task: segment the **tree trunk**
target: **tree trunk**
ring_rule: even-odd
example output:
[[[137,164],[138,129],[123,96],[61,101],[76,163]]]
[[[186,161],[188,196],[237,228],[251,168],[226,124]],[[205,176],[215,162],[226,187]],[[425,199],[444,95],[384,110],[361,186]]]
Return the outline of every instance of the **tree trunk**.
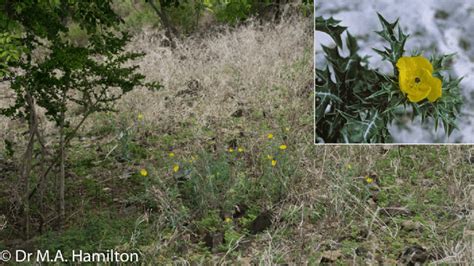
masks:
[[[59,188],[59,217],[58,226],[60,230],[64,224],[65,218],[65,113],[64,108],[61,112],[60,125],[60,153],[60,165]],[[62,101],[64,107],[66,103],[66,90],[63,90]]]
[[[172,24],[168,16],[168,15],[164,9],[165,4],[163,0],[160,0],[160,8],[157,7],[153,0],[149,0],[148,2],[153,9],[160,18],[160,20],[165,29],[165,34],[167,38],[168,38],[170,42],[170,46],[173,48],[176,48],[175,37],[178,37],[179,35],[178,31],[176,29]]]
[[[42,181],[42,179],[40,175],[38,184],[39,186],[39,197],[38,201],[39,207],[39,218],[38,233],[41,235],[43,232],[43,228],[45,220],[44,214],[45,212],[44,200],[45,184],[46,181]],[[44,162],[46,162],[47,158],[47,152],[46,147],[38,130],[36,132],[36,137],[38,138],[38,142],[42,143],[41,158]],[[46,167],[46,163],[42,163],[40,170],[41,168],[40,173],[44,172]]]
[[[25,219],[24,222],[24,228],[25,238],[28,239],[30,238],[30,216],[29,193],[30,186],[29,183],[29,176],[31,171],[32,165],[34,143],[35,139],[36,123],[36,115],[34,103],[34,100],[31,95],[27,92],[26,95],[26,100],[28,105],[29,113],[29,138],[27,148],[23,156],[23,165],[22,165],[20,178],[21,182],[24,186],[24,190],[22,194],[22,202]]]

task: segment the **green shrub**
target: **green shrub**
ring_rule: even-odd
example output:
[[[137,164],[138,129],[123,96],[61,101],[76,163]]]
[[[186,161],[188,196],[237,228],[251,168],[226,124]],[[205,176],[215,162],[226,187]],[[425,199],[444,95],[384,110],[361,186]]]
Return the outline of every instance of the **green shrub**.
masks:
[[[224,1],[220,0],[205,0],[204,4],[209,11],[213,12],[218,21],[219,21],[233,25],[237,23],[245,20],[254,15],[261,13],[267,8],[278,5],[277,1],[269,0],[228,0]]]
[[[183,1],[178,5],[173,5],[166,8],[169,13],[172,24],[176,25],[177,28],[182,32],[186,34],[192,33],[196,29],[198,25],[198,21],[201,15],[204,10],[204,6],[201,1]]]
[[[121,25],[122,29],[135,32],[140,31],[147,26],[156,27],[160,24],[159,19],[151,7],[145,1],[141,1],[127,0],[125,1],[122,0],[118,1],[114,1],[114,9],[120,16],[125,22]]]

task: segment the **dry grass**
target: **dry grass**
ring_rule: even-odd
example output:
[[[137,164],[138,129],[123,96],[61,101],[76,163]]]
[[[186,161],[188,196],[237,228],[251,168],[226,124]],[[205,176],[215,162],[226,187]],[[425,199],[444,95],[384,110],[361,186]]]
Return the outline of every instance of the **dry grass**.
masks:
[[[193,142],[197,139],[221,142],[243,135],[255,137],[259,131],[278,129],[289,126],[294,131],[308,132],[305,144],[311,143],[310,131],[312,126],[311,112],[313,79],[312,56],[312,18],[294,16],[280,23],[263,25],[255,21],[238,28],[219,28],[208,33],[187,38],[178,43],[176,49],[163,46],[163,32],[147,29],[130,43],[129,50],[145,52],[145,57],[136,62],[148,80],[158,81],[165,87],[157,92],[151,92],[145,89],[137,89],[125,96],[117,105],[118,113],[106,115],[105,122],[111,124],[125,120],[124,124],[133,124],[138,113],[143,113],[145,121],[155,135],[175,135],[187,130],[194,137],[178,140],[182,142]],[[0,139],[7,139],[19,144],[25,141],[26,123],[0,116]],[[43,110],[37,110],[40,115],[41,127],[46,136],[51,136],[47,143],[54,144],[57,130],[53,124],[45,119]],[[86,121],[82,130],[84,134],[104,124],[103,116],[98,115]],[[0,105],[5,106],[13,100],[9,92],[7,83],[2,83],[0,93]],[[243,114],[237,119],[231,115],[236,113]],[[72,116],[73,123],[81,118]],[[207,132],[209,130],[213,132],[211,137]]]
[[[311,19],[294,18],[276,25],[260,25],[256,22],[251,22],[246,26],[235,29],[222,29],[206,37],[197,37],[184,40],[175,50],[165,47],[160,47],[160,35],[153,32],[147,32],[136,38],[130,46],[146,53],[145,58],[138,62],[148,79],[162,82],[164,89],[155,93],[144,90],[137,90],[126,96],[119,108],[126,112],[133,111],[143,113],[147,120],[165,132],[179,130],[179,125],[192,122],[197,130],[204,127],[223,132],[241,127],[250,130],[252,122],[277,126],[276,116],[284,110],[290,112],[288,119],[290,126],[298,124],[297,118],[303,113],[309,113],[311,109],[312,71],[312,58]],[[236,112],[242,112],[243,117],[237,125],[230,116]]]
[[[271,237],[263,237],[258,240],[258,248],[254,250],[257,258],[264,258],[269,261],[282,261],[302,264],[318,262],[332,251],[341,254],[336,261],[352,264],[365,263],[396,263],[397,258],[407,247],[419,245],[426,249],[431,261],[438,263],[466,263],[472,259],[472,233],[469,229],[469,212],[472,212],[472,185],[474,173],[468,160],[471,148],[466,146],[431,147],[427,146],[407,147],[357,146],[320,146],[308,151],[304,157],[314,159],[301,162],[301,179],[295,180],[290,187],[292,191],[283,205],[277,207],[277,222]],[[377,184],[373,191],[369,189],[368,198],[359,195],[360,189],[365,187],[363,180],[366,175],[375,175]],[[408,222],[417,221],[422,225],[414,231],[407,230],[403,225]],[[384,210],[392,207],[401,208],[406,214],[396,214],[387,215]],[[270,246],[273,250],[272,257],[268,259]]]

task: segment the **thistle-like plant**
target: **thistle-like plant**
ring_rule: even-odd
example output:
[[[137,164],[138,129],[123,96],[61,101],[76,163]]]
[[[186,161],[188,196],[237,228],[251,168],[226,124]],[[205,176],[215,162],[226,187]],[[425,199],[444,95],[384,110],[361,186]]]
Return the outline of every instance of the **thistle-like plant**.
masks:
[[[358,53],[359,47],[355,38],[344,27],[339,25],[340,21],[330,18],[317,17],[315,21],[316,31],[326,32],[334,41],[337,46],[331,47],[321,45],[328,65],[316,67],[315,86],[315,111],[316,143],[388,143],[393,140],[387,127],[398,118],[401,113],[411,113],[411,119],[420,116],[423,123],[427,122],[431,117],[436,131],[440,121],[448,137],[456,126],[456,119],[459,113],[462,102],[459,85],[461,79],[455,79],[443,76],[442,72],[453,55],[436,55],[431,57],[429,61],[416,54],[410,55],[415,57],[406,57],[404,48],[409,35],[405,34],[398,25],[398,20],[391,24],[379,14],[378,15],[383,30],[375,32],[384,39],[389,45],[382,50],[373,49],[385,60],[391,63],[393,68],[393,75],[383,73],[377,69],[370,68],[368,62],[368,56],[361,57]],[[347,32],[345,45],[348,51],[348,56],[342,55],[343,47],[343,41],[342,34]],[[442,89],[438,87],[442,83]]]

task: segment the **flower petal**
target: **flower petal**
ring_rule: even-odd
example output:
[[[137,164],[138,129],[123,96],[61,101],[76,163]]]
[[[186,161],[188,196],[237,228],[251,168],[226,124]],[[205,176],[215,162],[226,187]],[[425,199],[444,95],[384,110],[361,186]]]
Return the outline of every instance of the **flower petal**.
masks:
[[[416,85],[412,85],[408,93],[408,97],[411,102],[418,102],[422,100],[428,96],[431,90],[431,85],[429,82],[432,78],[430,73],[426,70],[422,69],[419,69],[416,74],[421,79],[420,83]]]
[[[425,91],[418,91],[415,93],[411,94],[407,94],[408,98],[411,102],[415,102],[416,103],[422,100],[427,97],[430,91],[431,90],[427,90]]]
[[[442,83],[440,79],[435,77],[433,77],[428,81],[431,87],[431,90],[427,97],[430,102],[434,102],[439,98],[442,96]]]
[[[424,69],[429,71],[430,75],[433,71],[433,67],[429,60],[422,56],[418,56],[414,57],[411,57],[411,58],[418,69],[419,68]]]
[[[399,84],[400,88],[404,93],[408,93],[410,85],[410,84],[409,80],[411,79],[408,71],[399,71]]]
[[[415,67],[415,65],[411,57],[402,57],[397,61],[396,65],[399,70],[399,72],[404,72],[404,71],[408,72],[412,71]]]

